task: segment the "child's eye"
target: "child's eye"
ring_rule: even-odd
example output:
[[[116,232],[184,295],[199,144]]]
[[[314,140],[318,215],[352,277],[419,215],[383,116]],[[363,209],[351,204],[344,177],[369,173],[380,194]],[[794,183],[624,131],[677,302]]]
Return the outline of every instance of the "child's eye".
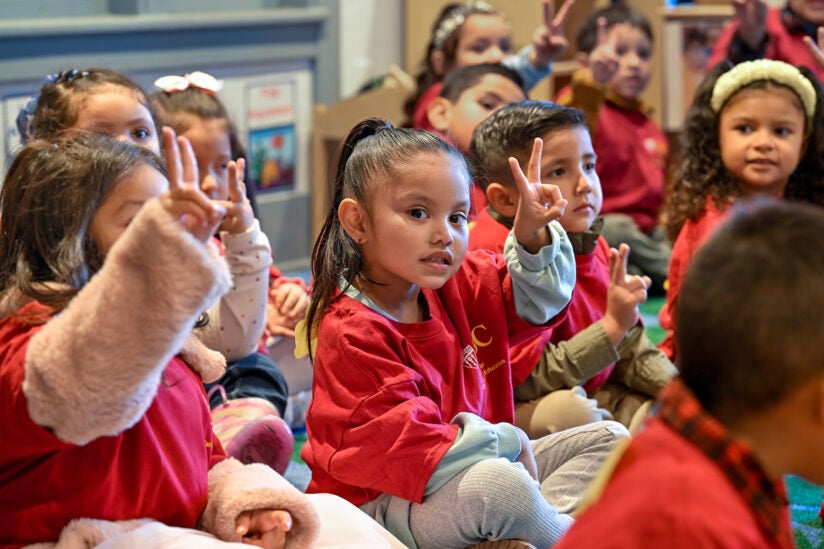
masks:
[[[450,215],[449,219],[450,223],[463,226],[467,224],[468,220],[467,214],[463,212],[457,212]]]
[[[586,171],[594,171],[596,166],[596,163],[594,162],[586,162],[584,166]]]
[[[776,135],[784,137],[792,134],[793,133],[791,129],[786,127],[780,127],[775,129],[775,133]]]
[[[479,105],[484,109],[488,111],[491,111],[495,109],[498,105],[495,103],[491,101],[487,101],[481,100],[480,102],[479,100]]]
[[[408,211],[411,218],[418,219],[424,219],[427,215],[425,210],[421,208],[414,208]]]
[[[564,168],[558,168],[548,172],[547,175],[549,177],[559,177],[564,176],[565,172]]]
[[[508,41],[505,41],[500,43],[499,47],[503,53],[508,54],[512,51],[512,43]]]
[[[143,128],[137,128],[133,133],[133,134],[137,139],[144,140],[149,138],[151,134],[150,133],[147,129]]]
[[[740,124],[736,126],[735,125],[734,129],[739,132],[746,134],[750,133],[752,132],[752,128],[750,125],[746,124]]]

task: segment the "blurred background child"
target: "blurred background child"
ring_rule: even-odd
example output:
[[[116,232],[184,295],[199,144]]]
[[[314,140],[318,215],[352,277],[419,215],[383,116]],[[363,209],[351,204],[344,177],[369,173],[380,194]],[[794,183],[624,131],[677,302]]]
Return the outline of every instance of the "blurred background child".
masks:
[[[672,248],[658,222],[663,200],[668,149],[667,137],[651,117],[651,109],[641,101],[640,97],[649,82],[652,67],[653,39],[650,23],[642,13],[621,3],[596,11],[584,21],[578,31],[576,60],[581,67],[573,74],[572,85],[560,91],[556,100],[561,104],[582,109],[586,114],[598,160],[603,192],[603,236],[612,248],[626,242],[632,251],[629,262],[631,272],[648,276],[652,279],[651,293],[662,294]]]
[[[428,104],[439,94],[442,81],[451,71],[468,65],[501,62],[516,71],[521,77],[524,87],[528,90],[551,72],[551,62],[559,58],[567,49],[568,43],[564,33],[564,25],[574,0],[566,0],[557,15],[553,14],[552,0],[542,0],[543,24],[537,28],[533,36],[533,44],[525,47],[517,54],[512,54],[513,46],[509,24],[504,15],[485,2],[453,3],[445,6],[433,25],[432,34],[424,59],[424,68],[416,77],[417,89],[407,101],[405,109],[409,118],[408,126],[431,131],[426,115]]]
[[[627,275],[626,266],[631,250],[623,243],[618,250],[611,249],[600,234],[602,221],[599,217],[602,195],[597,166],[597,160],[582,111],[547,102],[528,101],[505,106],[479,125],[472,137],[471,155],[476,161],[489,202],[469,234],[469,249],[484,249],[500,253],[517,211],[519,192],[508,166],[508,158],[514,157],[523,163],[528,156],[534,139],[540,137],[544,142],[540,181],[557,186],[569,204],[559,220],[572,244],[576,262],[575,290],[565,319],[538,339],[513,350],[513,361],[525,361],[532,367],[529,376],[515,383],[516,423],[533,438],[599,419],[616,419],[633,431],[640,426],[655,395],[676,373],[674,366],[647,338],[639,319],[638,306],[645,301],[650,279]]]
[[[806,43],[806,39],[816,39],[816,29],[824,24],[824,6],[815,0],[787,0],[783,6],[770,6],[763,0],[731,0],[735,16],[724,28],[713,48],[707,67],[711,68],[724,60],[736,63],[763,58],[779,60],[798,66],[802,65],[815,72],[819,79],[824,78],[824,67],[813,58]]]
[[[805,67],[797,68],[784,62],[764,59],[732,65],[725,61],[714,68],[698,90],[688,114],[678,156],[680,160],[667,197],[665,216],[670,237],[675,243],[669,272],[666,302],[659,315],[661,327],[668,331],[659,347],[677,363],[679,352],[675,345],[676,317],[682,280],[693,255],[726,215],[731,204],[739,198],[758,196],[790,199],[824,205],[824,157],[821,153],[822,139],[821,87],[815,75]]]
[[[479,64],[460,68],[450,73],[446,78],[439,94],[429,105],[427,112],[428,119],[435,132],[455,146],[466,156],[469,152],[472,134],[478,124],[499,109],[508,104],[526,99],[526,92],[523,88],[521,79],[514,71],[500,64]],[[486,205],[486,198],[479,186],[473,184],[471,196],[472,204],[470,217],[474,218]]]

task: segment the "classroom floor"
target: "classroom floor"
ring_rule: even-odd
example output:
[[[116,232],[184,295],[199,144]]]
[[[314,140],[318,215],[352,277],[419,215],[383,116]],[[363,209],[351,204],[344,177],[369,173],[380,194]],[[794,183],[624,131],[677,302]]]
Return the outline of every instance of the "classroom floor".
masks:
[[[818,515],[822,500],[823,487],[806,482],[800,478],[788,475],[785,479],[788,491],[795,542],[797,549],[824,549],[824,527]],[[305,429],[295,430],[295,449],[293,454],[292,463],[286,475],[292,483],[303,489],[309,478],[308,469],[299,456],[300,450],[306,440]],[[657,313],[665,301],[663,297],[649,298],[641,308],[642,317],[649,337],[653,342],[659,342],[663,337],[664,333],[658,325]]]

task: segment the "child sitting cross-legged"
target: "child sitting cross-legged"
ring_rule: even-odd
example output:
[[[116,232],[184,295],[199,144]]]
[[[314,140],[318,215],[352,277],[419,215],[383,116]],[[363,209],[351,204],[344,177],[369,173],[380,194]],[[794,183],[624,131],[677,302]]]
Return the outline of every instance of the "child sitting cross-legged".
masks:
[[[613,417],[633,430],[641,423],[651,400],[676,372],[672,363],[649,342],[639,321],[638,305],[645,301],[650,279],[626,274],[628,247],[623,244],[618,250],[610,248],[600,233],[602,222],[598,216],[603,198],[596,168],[596,157],[582,111],[542,101],[527,101],[506,106],[481,123],[472,136],[471,154],[483,173],[481,178],[489,203],[470,232],[469,248],[501,251],[513,220],[519,198],[519,191],[508,169],[507,158],[528,158],[534,138],[542,138],[545,144],[540,181],[558,186],[569,204],[559,220],[573,244],[576,263],[576,286],[566,319],[539,339],[513,349],[513,359],[533,365],[531,374],[515,388],[517,424],[534,437],[598,419]]]

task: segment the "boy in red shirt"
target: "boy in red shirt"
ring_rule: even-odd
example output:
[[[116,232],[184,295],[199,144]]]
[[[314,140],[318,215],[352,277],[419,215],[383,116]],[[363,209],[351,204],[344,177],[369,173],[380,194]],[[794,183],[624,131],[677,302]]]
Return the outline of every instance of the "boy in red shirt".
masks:
[[[651,109],[639,99],[650,79],[652,63],[653,41],[651,26],[642,13],[626,6],[611,6],[593,13],[578,30],[576,59],[581,66],[572,77],[572,85],[560,91],[556,99],[558,103],[582,109],[586,114],[595,150],[599,158],[599,172],[602,181],[604,226],[602,234],[610,246],[617,247],[622,243],[627,243],[633,252],[629,262],[631,271],[649,276],[652,281],[651,293],[661,294],[667,276],[671,247],[658,220],[664,194],[668,143],[663,132],[650,116]]]
[[[569,204],[560,221],[572,243],[576,262],[576,286],[566,319],[543,337],[512,350],[513,364],[524,362],[531,374],[516,387],[516,423],[533,437],[613,415],[632,431],[645,416],[652,398],[676,373],[675,366],[645,337],[637,306],[646,299],[649,278],[625,274],[629,249],[624,243],[618,250],[610,248],[600,233],[603,223],[599,217],[602,195],[595,155],[582,111],[542,101],[527,101],[506,106],[481,123],[473,135],[470,151],[482,173],[481,183],[489,201],[470,233],[469,248],[501,252],[520,196],[511,175],[505,172],[508,157],[521,158],[528,154],[532,140],[539,137],[545,141],[545,151],[541,167],[541,180],[558,186]]]
[[[818,484],[824,483],[824,371],[821,361],[809,359],[820,352],[820,305],[824,291],[824,256],[819,252],[824,244],[824,213],[820,208],[792,202],[741,203],[695,256],[684,280],[677,320],[681,375],[661,392],[654,416],[607,472],[596,501],[582,514],[557,548],[721,547],[792,548],[793,541],[783,475],[796,474]]]

